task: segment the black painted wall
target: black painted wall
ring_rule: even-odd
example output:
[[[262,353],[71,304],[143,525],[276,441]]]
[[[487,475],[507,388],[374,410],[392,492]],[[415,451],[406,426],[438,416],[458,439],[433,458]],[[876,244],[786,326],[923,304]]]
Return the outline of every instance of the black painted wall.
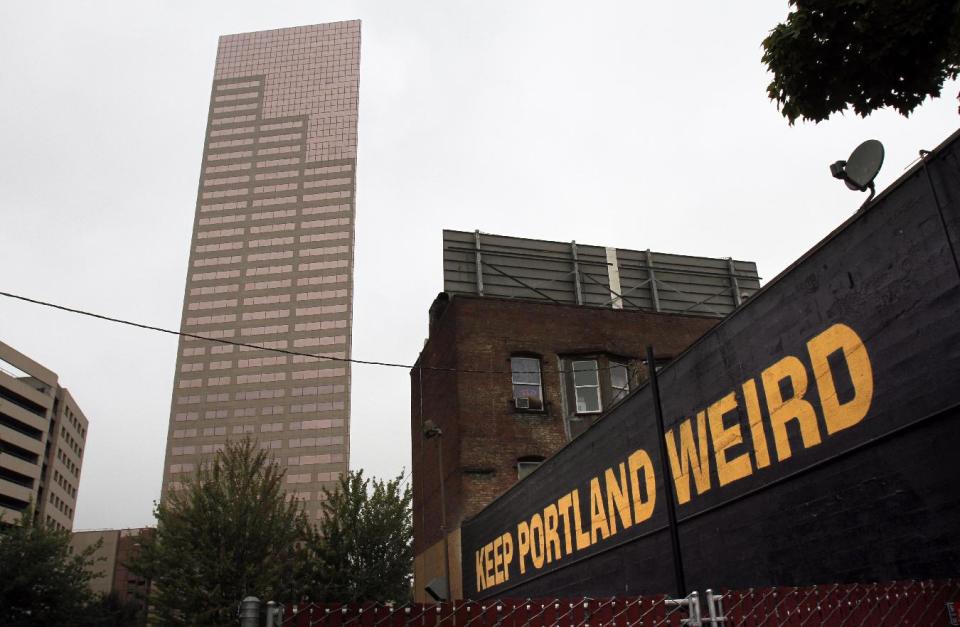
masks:
[[[955,133],[926,161],[881,194],[867,210],[853,217],[659,373],[665,428],[676,436],[679,424],[733,391],[739,406],[722,420],[726,428],[739,424],[743,442],[725,450],[728,459],[746,456],[752,466],[750,475],[719,487],[713,440],[705,438],[710,451],[710,489],[676,508],[687,589],[784,585],[957,576],[960,572],[960,264],[951,248],[960,249],[960,141]],[[469,598],[675,593],[664,487],[651,389],[644,387],[462,527],[464,590]],[[619,464],[638,448],[649,453],[656,476],[656,504],[651,518],[536,570],[528,559],[523,576],[518,565],[517,527],[573,489],[578,489],[584,527],[589,527],[590,479]],[[853,426],[828,435],[819,390],[805,343],[836,323],[847,325],[863,340],[872,368],[873,395],[866,416]],[[778,462],[760,372],[790,354],[803,362],[809,385],[804,397],[814,405],[821,443],[805,447],[795,421],[786,427],[793,456]],[[511,532],[514,555],[508,567],[509,580],[477,589],[477,558],[496,537]],[[771,464],[761,469],[752,439],[741,385],[750,378],[756,381]],[[848,401],[857,393],[842,359],[835,354],[829,358],[840,403]],[[784,398],[793,394],[789,384],[780,384]],[[789,233],[770,232],[769,237],[790,237]]]

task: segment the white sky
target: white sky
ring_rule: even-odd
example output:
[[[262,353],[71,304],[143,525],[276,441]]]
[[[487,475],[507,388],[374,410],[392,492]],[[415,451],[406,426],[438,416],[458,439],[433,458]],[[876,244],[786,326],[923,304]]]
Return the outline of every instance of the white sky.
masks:
[[[787,12],[787,0],[723,3],[639,3],[534,1],[310,2],[3,2],[0,7],[0,289],[165,327],[178,328],[217,36],[224,34],[358,18],[363,19],[358,165],[354,357],[412,364],[427,333],[427,307],[442,288],[441,229],[450,228],[629,248],[753,260],[769,280],[854,211],[864,198],[830,177],[828,167],[867,137],[881,139],[888,151],[878,187],[894,181],[922,148],[933,148],[958,126],[955,82],[906,120],[890,112],[789,127],[766,96],[760,41]],[[91,420],[74,528],[139,526],[153,523],[151,508],[159,493],[177,339],[0,298],[0,338],[58,373]],[[409,463],[409,374],[403,370],[356,365],[353,380],[352,466],[379,476],[396,476]]]

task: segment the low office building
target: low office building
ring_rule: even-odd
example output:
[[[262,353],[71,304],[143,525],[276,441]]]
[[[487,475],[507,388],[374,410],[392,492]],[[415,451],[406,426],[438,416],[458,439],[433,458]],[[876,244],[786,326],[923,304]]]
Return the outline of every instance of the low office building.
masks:
[[[431,305],[429,338],[411,374],[411,418],[413,486],[415,600],[426,600],[426,584],[449,574],[451,598],[461,598],[459,536],[461,522],[473,516],[585,430],[647,380],[646,346],[654,346],[658,366],[678,355],[760,287],[754,264],[750,263],[511,238],[475,233],[444,231],[445,290]],[[445,516],[446,543],[441,528]]]
[[[76,553],[100,543],[93,555],[92,578],[89,586],[95,594],[114,595],[122,603],[138,603],[144,610],[150,593],[150,581],[131,572],[128,567],[132,559],[139,555],[142,541],[152,536],[155,532],[155,528],[134,528],[79,531],[71,534],[71,548]]]
[[[59,385],[57,374],[0,341],[0,516],[4,522],[17,522],[24,510],[33,505],[35,517],[50,527],[60,530],[72,530],[88,426],[88,421],[68,390]]]

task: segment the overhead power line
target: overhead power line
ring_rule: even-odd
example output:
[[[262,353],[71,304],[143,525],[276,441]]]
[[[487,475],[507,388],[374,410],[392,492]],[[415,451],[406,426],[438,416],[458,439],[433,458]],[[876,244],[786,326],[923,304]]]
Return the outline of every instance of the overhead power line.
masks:
[[[0,291],[1,296],[70,313],[160,333],[229,345],[284,354],[311,358],[320,360],[386,367],[457,373],[482,374],[512,374],[512,370],[458,368],[431,366],[349,358],[330,355],[309,353],[274,347],[270,347],[195,334],[137,322],[58,304],[8,292]],[[561,369],[553,370],[542,368],[541,373],[564,373],[568,371]],[[598,365],[597,370],[606,370],[611,368],[603,368]]]
[[[132,321],[57,304],[7,292],[0,292],[2,296],[67,312],[134,327],[166,334],[261,350],[325,360],[391,367],[412,369],[418,367],[405,364],[347,358],[332,355],[314,354],[279,348],[267,347],[220,338],[214,338],[197,334],[179,331]],[[451,370],[449,369],[423,366],[424,370]]]

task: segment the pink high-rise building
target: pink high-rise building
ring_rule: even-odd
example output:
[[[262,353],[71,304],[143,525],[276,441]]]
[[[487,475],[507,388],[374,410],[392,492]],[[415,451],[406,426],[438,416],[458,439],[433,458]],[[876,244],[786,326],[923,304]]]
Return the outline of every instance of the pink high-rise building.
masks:
[[[360,38],[359,20],[224,36],[220,38],[211,97],[181,323],[182,332],[256,345],[262,349],[233,346],[200,339],[180,338],[164,469],[164,493],[177,487],[229,440],[252,436],[286,467],[287,491],[303,501],[312,518],[318,514],[323,486],[332,486],[349,465],[350,363],[283,354],[264,349],[276,348],[347,359],[351,353],[355,172],[356,160]]]

